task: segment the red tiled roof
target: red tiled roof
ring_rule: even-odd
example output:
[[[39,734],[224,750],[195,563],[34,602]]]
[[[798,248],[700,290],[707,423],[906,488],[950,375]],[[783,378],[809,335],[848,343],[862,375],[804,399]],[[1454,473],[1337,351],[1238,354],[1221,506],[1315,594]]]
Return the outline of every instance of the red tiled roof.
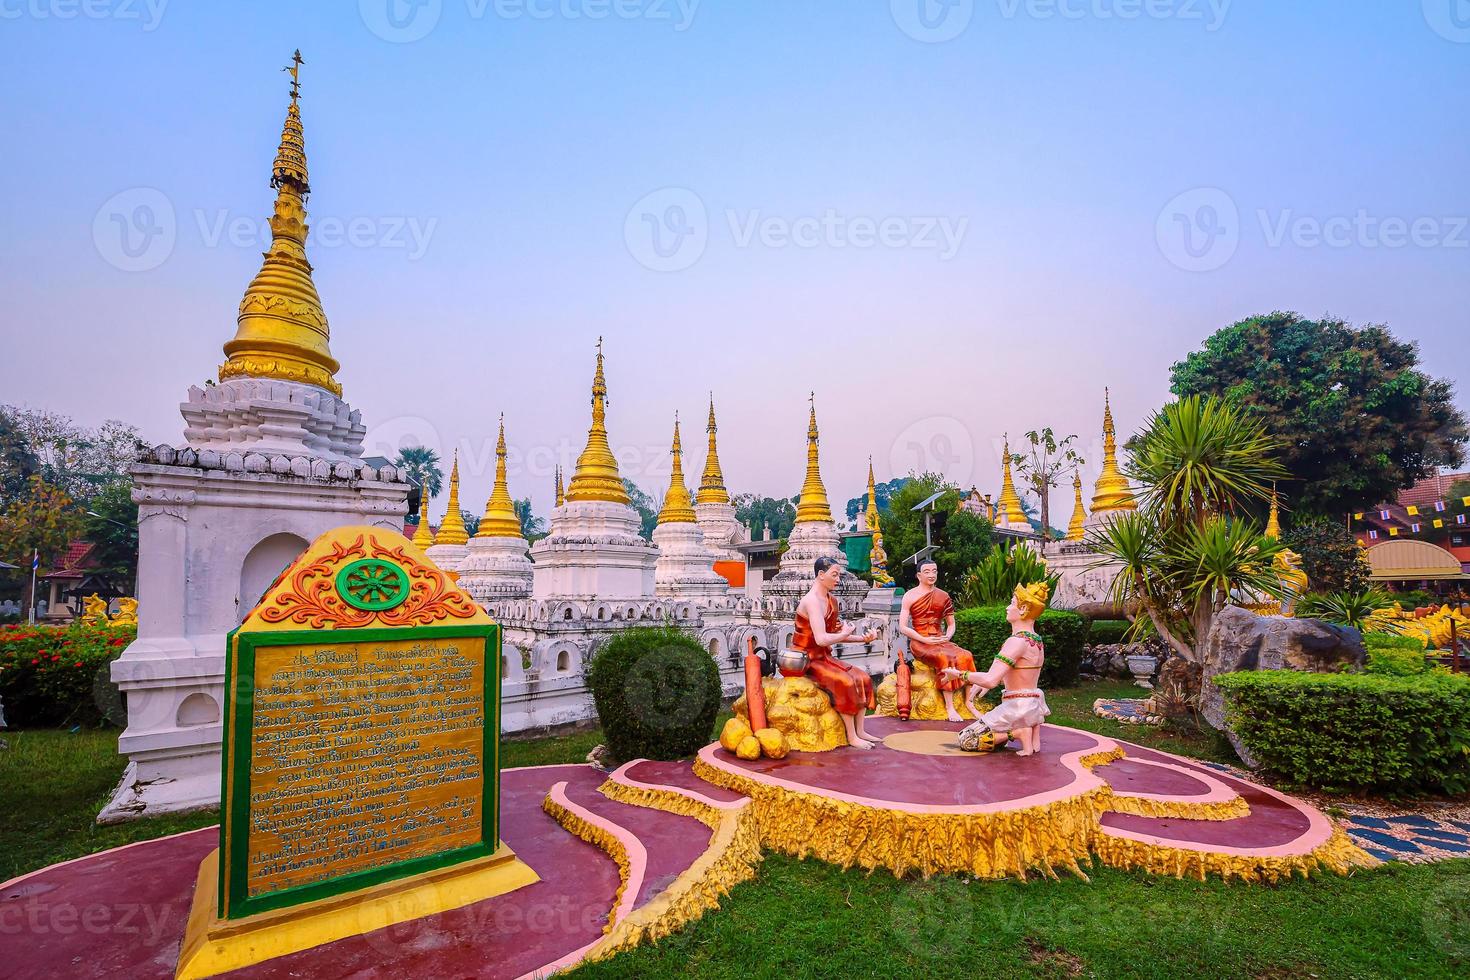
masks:
[[[81,540],[71,542],[63,556],[56,564],[53,570],[39,578],[48,580],[53,578],[64,579],[80,579],[84,577],[85,572],[99,567],[92,557],[95,546],[92,542]]]
[[[1398,494],[1395,502],[1401,506],[1432,504],[1436,500],[1446,499],[1452,486],[1457,482],[1470,480],[1470,472],[1435,475],[1421,480]],[[1375,506],[1375,510],[1383,508]]]

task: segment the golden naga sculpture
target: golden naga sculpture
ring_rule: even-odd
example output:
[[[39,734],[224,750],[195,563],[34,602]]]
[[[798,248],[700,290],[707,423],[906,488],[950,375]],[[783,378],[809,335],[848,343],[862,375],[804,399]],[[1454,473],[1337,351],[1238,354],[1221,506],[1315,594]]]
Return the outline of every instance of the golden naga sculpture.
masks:
[[[696,519],[692,498],[685,482],[682,467],[682,450],[678,418],[676,414],[672,447],[672,464],[669,490],[665,495],[663,505],[657,517],[657,524],[678,523],[694,523]]]
[[[1087,516],[1082,497],[1082,485],[1080,473],[1074,472],[1074,510],[1065,540],[1072,541],[1082,541],[1085,534],[1085,523]]]
[[[871,455],[869,456],[868,497],[864,523],[867,529],[872,532],[872,545],[869,553],[870,569],[874,586],[889,587],[894,585],[894,580],[887,570],[887,556],[883,544],[879,512],[876,502],[876,487]]]
[[[1023,506],[1014,484],[1012,474],[1012,458],[1010,453],[1007,434],[1004,443],[1002,489],[995,522],[1002,525],[1009,523],[1022,523],[1026,521]]]
[[[699,487],[695,497],[695,504],[717,503],[725,504],[730,502],[730,496],[724,484],[722,469],[718,455],[716,439],[717,428],[714,405],[711,392],[707,426],[708,444],[706,461]]]
[[[820,475],[819,460],[819,433],[815,414],[814,391],[810,397],[810,412],[807,438],[808,446],[808,459],[804,482],[800,493],[795,523],[818,522],[831,522],[832,518],[826,491]]]
[[[227,359],[217,372],[221,382],[238,377],[273,378],[318,386],[340,396],[343,390],[334,377],[340,365],[329,351],[329,325],[311,275],[312,267],[306,256],[307,225],[305,200],[310,192],[303,131],[299,110],[299,68],[303,62],[298,49],[288,70],[291,76],[291,97],[270,183],[277,192],[271,224],[272,240],[260,270],[247,288],[239,308],[236,336],[223,346]]]
[[[1284,590],[1280,606],[1280,614],[1288,617],[1293,616],[1295,607],[1301,596],[1305,595],[1308,589],[1308,577],[1301,566],[1301,556],[1290,549],[1282,549],[1273,560],[1273,569]]]
[[[601,337],[598,338],[596,368],[592,389],[592,422],[584,449],[577,459],[576,467],[565,494],[565,499],[570,502],[585,501],[602,501],[629,505],[630,500],[619,473],[616,459],[611,450],[605,423],[607,387],[604,375],[604,360]]]
[[[499,423],[499,431],[496,449],[496,469],[494,486],[476,532],[476,537],[500,537],[523,538],[521,523],[515,511],[514,503],[508,491],[507,472],[507,450],[505,436],[504,417],[502,412]]]
[[[1120,471],[1117,460],[1116,431],[1110,407],[1110,391],[1105,387],[1104,440],[1104,459],[1101,473],[1096,483],[1091,510],[1094,515],[1123,511],[1136,510],[1137,504],[1127,480]]]
[[[108,623],[108,602],[100,598],[98,594],[95,593],[83,599],[84,611],[80,620],[87,625],[102,626]]]
[[[138,602],[136,598],[124,597],[117,600],[118,610],[111,620],[112,626],[129,626],[136,627],[138,623],[137,611],[138,607]]]

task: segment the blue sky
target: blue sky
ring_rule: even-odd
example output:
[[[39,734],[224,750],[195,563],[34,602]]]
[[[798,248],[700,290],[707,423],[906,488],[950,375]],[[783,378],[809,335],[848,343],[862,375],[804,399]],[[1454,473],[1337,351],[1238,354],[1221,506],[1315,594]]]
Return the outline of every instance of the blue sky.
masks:
[[[7,147],[0,271],[8,371],[3,401],[137,423],[152,440],[179,439],[178,400],[216,369],[243,289],[258,267],[291,50],[300,47],[316,271],[348,400],[365,414],[373,449],[417,439],[465,454],[464,506],[479,509],[490,486],[495,419],[505,411],[513,456],[512,492],[549,506],[553,458],[570,462],[583,441],[594,341],[606,337],[612,439],[628,474],[656,494],[666,482],[671,417],[680,410],[697,474],[707,391],[720,407],[722,460],[731,489],[794,494],[802,478],[807,391],[816,390],[827,488],[838,502],[861,492],[870,453],[881,481],[924,463],[994,491],[1002,433],[1046,426],[1081,434],[1084,454],[1097,463],[1102,387],[1111,384],[1120,427],[1129,432],[1166,398],[1168,368],[1221,325],[1276,308],[1384,324],[1420,344],[1428,369],[1466,389],[1470,298],[1470,3],[1458,0],[1269,3],[1265,0],[901,0],[777,2],[630,0],[368,0],[328,3],[0,0]]]

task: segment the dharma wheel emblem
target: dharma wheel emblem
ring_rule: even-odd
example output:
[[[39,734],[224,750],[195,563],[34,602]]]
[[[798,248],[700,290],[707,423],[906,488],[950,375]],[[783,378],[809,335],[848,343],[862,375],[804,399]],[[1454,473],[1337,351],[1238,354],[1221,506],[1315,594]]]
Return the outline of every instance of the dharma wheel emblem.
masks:
[[[344,567],[339,573],[336,580],[337,589],[344,601],[356,608],[368,611],[381,611],[393,608],[407,599],[410,591],[408,576],[404,570],[396,564],[378,559],[370,558],[355,561]]]

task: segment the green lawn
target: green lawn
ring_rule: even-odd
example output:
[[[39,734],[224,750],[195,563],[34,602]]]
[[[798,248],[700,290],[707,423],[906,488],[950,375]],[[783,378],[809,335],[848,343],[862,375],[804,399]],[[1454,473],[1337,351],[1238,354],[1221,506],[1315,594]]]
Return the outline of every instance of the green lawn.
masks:
[[[577,971],[578,977],[807,977],[811,976],[1240,977],[1453,977],[1470,975],[1470,861],[1390,868],[1273,886],[1187,882],[1096,868],[1090,884],[1079,881],[971,882],[951,877],[899,882],[884,871],[868,875],[769,854],[756,880],[742,885],[722,902],[722,910],[659,943]],[[10,748],[0,755],[0,879],[97,850],[213,824],[215,813],[160,818],[100,829],[92,820],[122,771],[114,730],[6,732]],[[1095,697],[1134,697],[1139,690],[1124,682],[1098,682],[1048,693],[1054,721],[1182,754],[1231,761],[1228,748],[1213,736],[1166,734],[1105,721],[1090,715]],[[559,738],[501,743],[505,767],[580,762],[602,736],[595,730]]]

